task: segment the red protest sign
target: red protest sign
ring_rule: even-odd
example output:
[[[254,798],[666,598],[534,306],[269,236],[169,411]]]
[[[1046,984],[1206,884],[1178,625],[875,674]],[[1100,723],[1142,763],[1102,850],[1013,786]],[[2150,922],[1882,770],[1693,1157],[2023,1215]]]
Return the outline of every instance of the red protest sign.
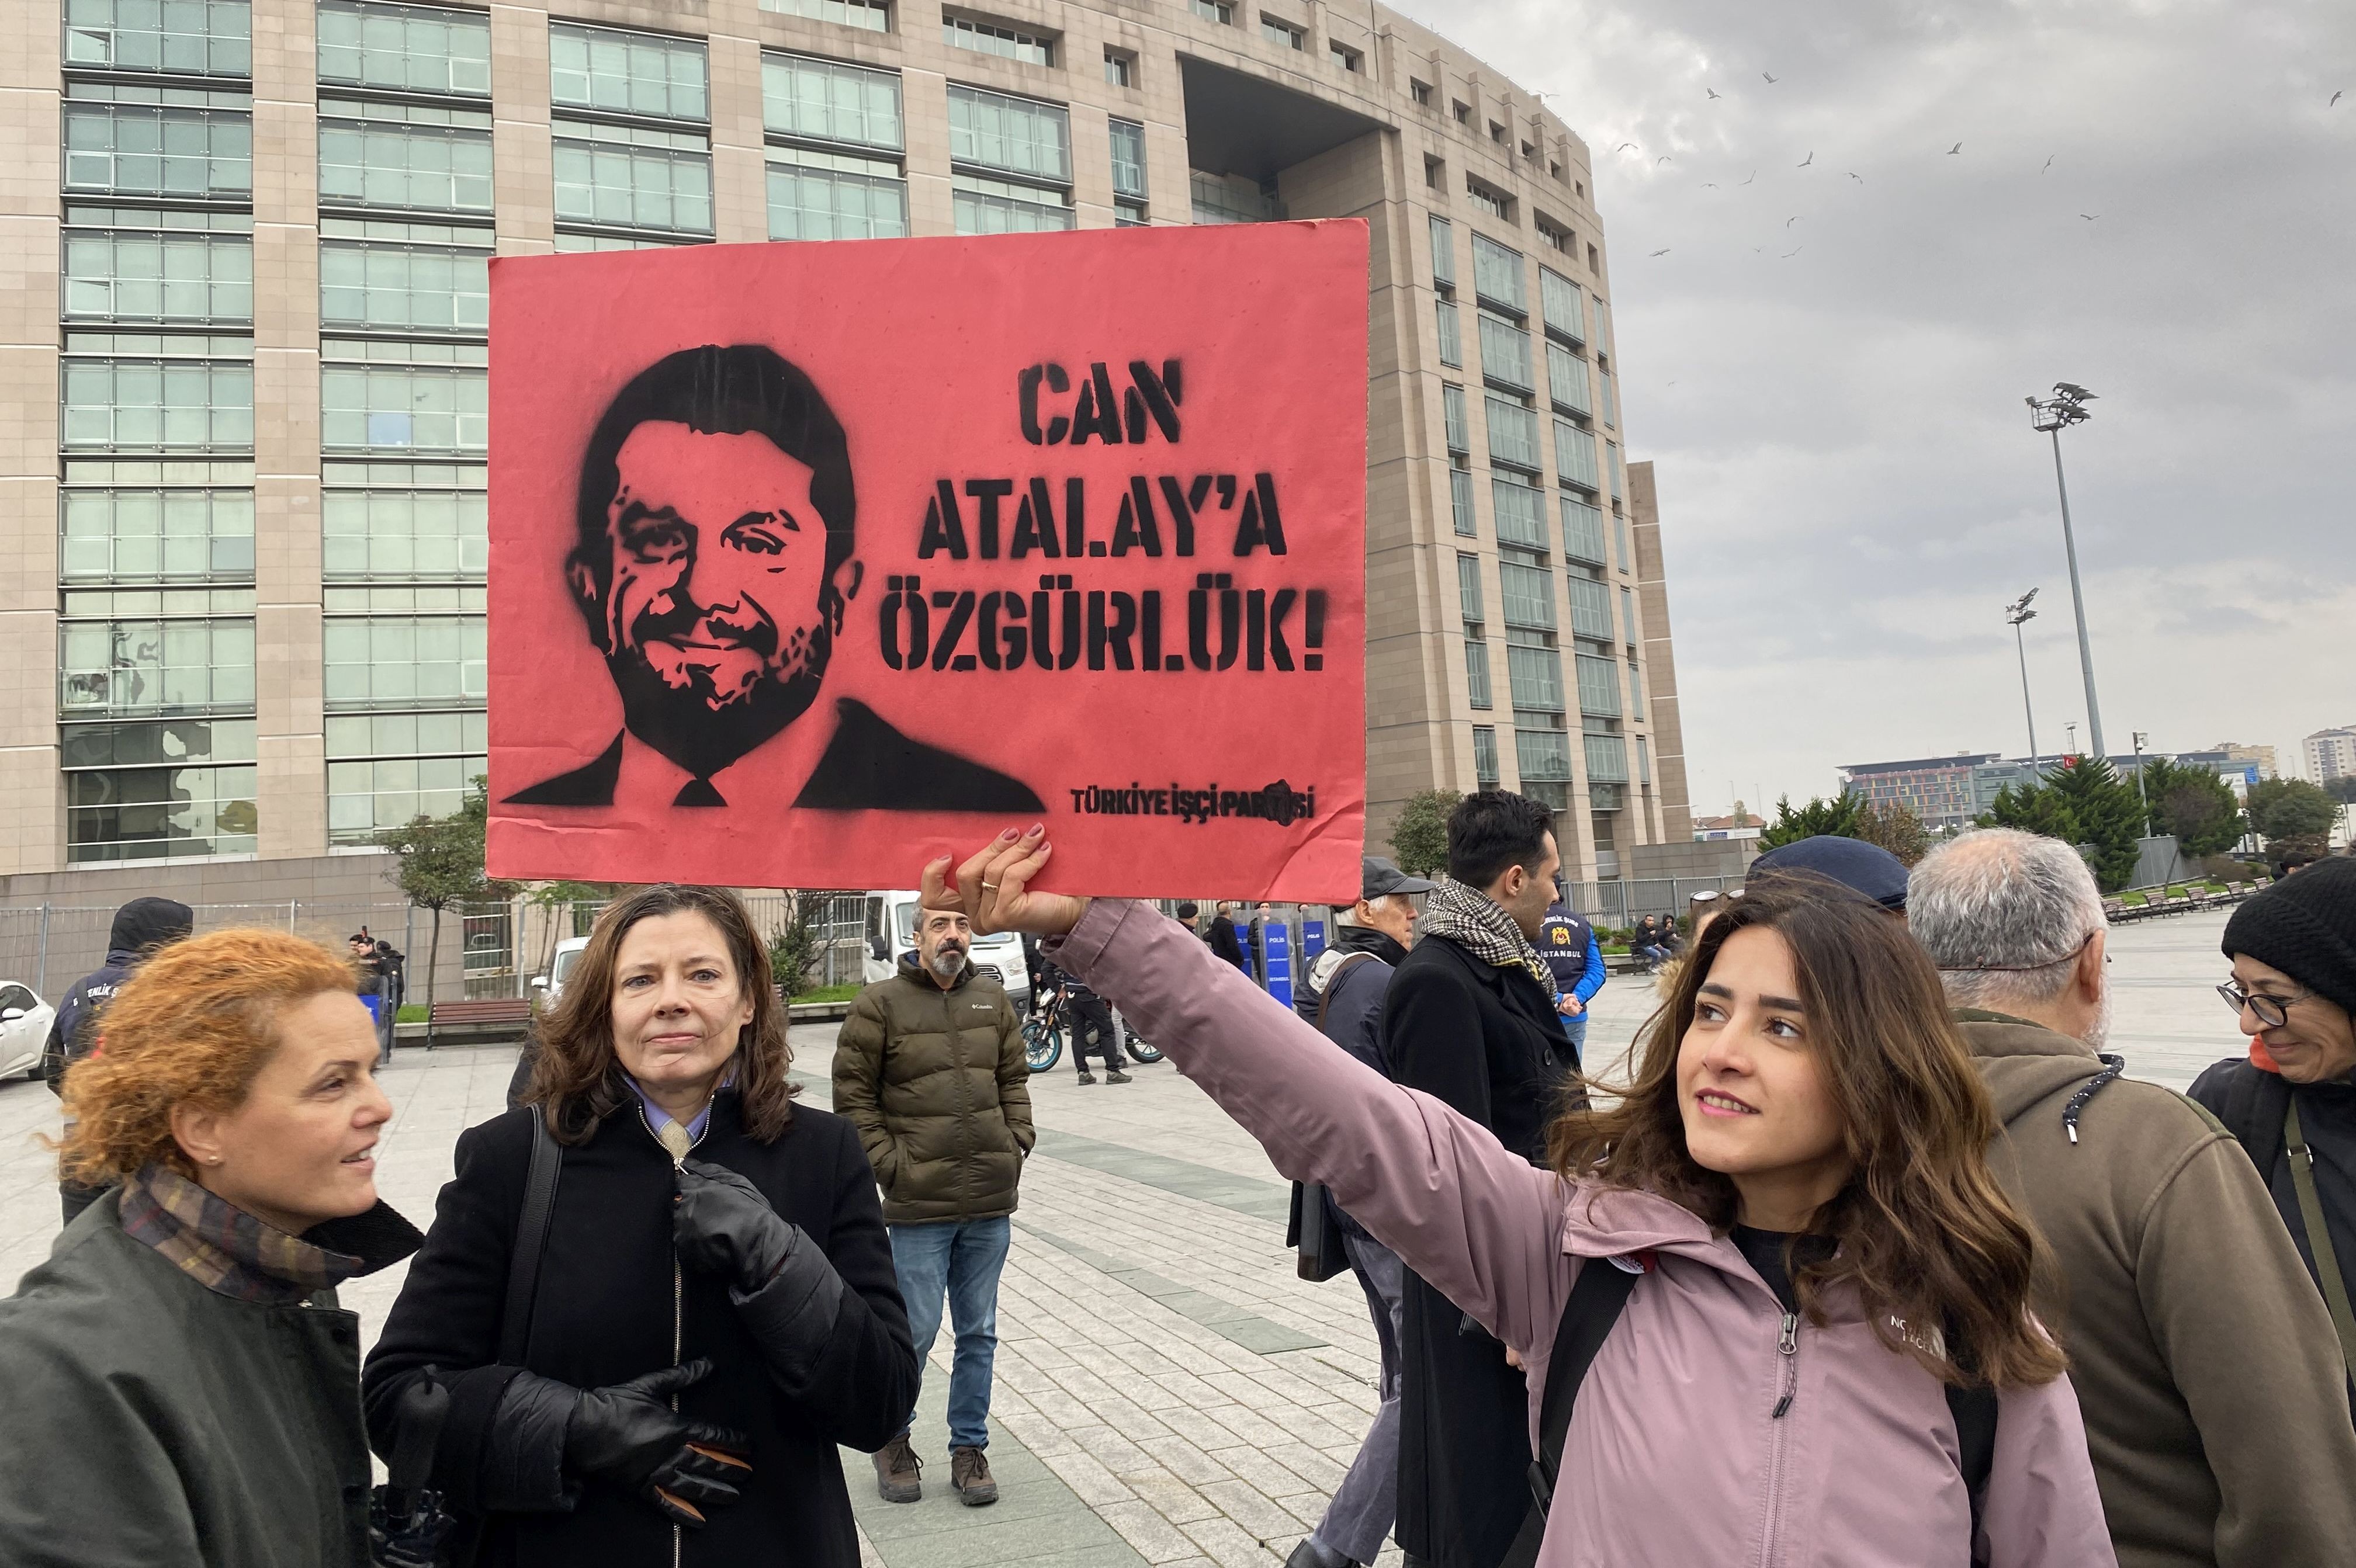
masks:
[[[1359,221],[954,239],[734,246],[495,260],[491,273],[490,872],[500,877],[850,888],[904,886],[931,854],[970,851],[981,832],[1041,821],[1094,892],[1342,900],[1357,891],[1364,812],[1364,594],[1367,236]]]

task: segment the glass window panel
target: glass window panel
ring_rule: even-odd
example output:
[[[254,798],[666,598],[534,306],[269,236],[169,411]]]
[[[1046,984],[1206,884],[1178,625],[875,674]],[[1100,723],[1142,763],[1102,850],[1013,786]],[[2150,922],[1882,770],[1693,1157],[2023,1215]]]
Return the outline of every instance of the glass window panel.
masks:
[[[952,192],[957,233],[965,235],[1066,230],[1076,227],[1076,216],[1067,206],[1028,200],[1006,195],[983,193],[960,188]]]
[[[1451,468],[1449,473],[1452,525],[1455,534],[1465,538],[1478,535],[1472,475],[1468,470]]]
[[[1070,181],[1068,113],[1062,107],[956,85],[948,87],[952,157],[954,161],[1065,185]]]
[[[221,707],[252,707],[253,688],[253,624],[252,621],[165,620],[63,621],[59,625],[59,712],[80,717],[203,710]]]
[[[558,23],[550,27],[552,103],[562,106],[701,122],[707,118],[704,45],[699,41]]]
[[[252,192],[251,118],[245,113],[134,105],[68,102],[66,109],[65,188],[70,191],[212,199],[247,199]]]
[[[768,131],[784,135],[899,151],[904,146],[902,89],[899,74],[795,55],[767,54],[763,59],[765,125]]]
[[[488,131],[322,119],[319,125],[318,197],[323,205],[456,213],[490,213],[493,205],[492,140]]]
[[[1440,362],[1446,367],[1462,368],[1462,353],[1459,308],[1452,301],[1440,300],[1435,302],[1435,309]]]
[[[1591,505],[1569,496],[1558,496],[1562,520],[1566,558],[1601,565],[1606,563],[1605,539],[1601,510]]]
[[[435,580],[482,579],[487,565],[487,496],[480,491],[429,493],[328,490],[322,497],[323,575],[333,581],[405,579]]]
[[[1567,734],[1547,729],[1517,728],[1515,734],[1517,765],[1524,792],[1537,795],[1531,786],[1540,784],[1566,785],[1571,778]],[[1548,804],[1559,806],[1563,802],[1558,789]]]
[[[63,55],[66,64],[125,71],[155,71],[240,78],[251,76],[251,11],[249,0],[75,0],[66,7]]]
[[[1535,390],[1528,335],[1516,325],[1483,311],[1476,315],[1484,379],[1521,391]]]
[[[156,234],[127,231],[110,234],[69,234],[64,248],[62,293],[66,319],[243,325],[252,319],[252,247],[249,236],[193,233]]]
[[[487,373],[480,369],[331,364],[322,368],[322,446],[330,449],[480,454],[487,446]]]
[[[1468,638],[1463,644],[1467,672],[1469,706],[1477,709],[1487,709],[1493,706],[1492,699],[1488,649],[1484,642]]]
[[[1557,407],[1583,414],[1591,412],[1588,365],[1559,344],[1549,341],[1546,347],[1550,398]]]
[[[481,616],[376,615],[327,617],[324,647],[327,701],[346,708],[396,702],[480,702],[486,694],[486,624]]]
[[[1580,344],[1588,337],[1582,293],[1578,284],[1542,266],[1539,270],[1543,322],[1547,332]]]
[[[412,248],[328,240],[320,245],[322,324],[332,328],[480,335],[487,330],[487,254],[477,251]]]
[[[1558,475],[1564,481],[1592,490],[1598,486],[1596,443],[1593,432],[1578,428],[1566,421],[1558,419],[1554,422]]]
[[[1451,222],[1448,219],[1432,215],[1429,221],[1432,272],[1437,284],[1452,289],[1456,281]]]
[[[446,94],[486,96],[489,93],[489,19],[485,12],[386,4],[374,0],[320,0],[317,10],[317,76],[324,82]]]
[[[1476,781],[1481,789],[1495,788],[1500,781],[1498,751],[1494,728],[1491,726],[1473,726],[1472,733]]]
[[[1451,384],[1443,384],[1443,421],[1447,449],[1451,452],[1470,452],[1469,419],[1463,388]]]
[[[888,0],[759,0],[760,9],[830,22],[878,32],[889,31]]]
[[[1541,552],[1550,544],[1544,492],[1503,475],[1494,475],[1491,485],[1497,539],[1501,544],[1518,545]],[[1552,624],[1551,617],[1544,624]]]
[[[70,450],[165,451],[250,450],[252,442],[252,376],[251,365],[197,361],[168,364],[127,360],[69,362],[64,376],[64,445]]]
[[[1626,783],[1628,777],[1625,742],[1623,737],[1609,735],[1584,735],[1583,739],[1587,774],[1591,783]]]
[[[554,145],[556,216],[562,221],[694,234],[712,233],[711,169],[709,154],[644,147],[594,144],[561,139]]]
[[[1500,561],[1499,570],[1505,622],[1510,627],[1552,632],[1557,626],[1551,573],[1508,560]]]
[[[1537,472],[1543,465],[1538,444],[1537,416],[1534,411],[1492,395],[1485,400],[1491,460]]]
[[[91,491],[68,490],[61,496],[61,578],[68,581],[251,577],[253,507],[250,491]]]
[[[1108,122],[1114,187],[1117,195],[1142,198],[1147,197],[1145,138],[1143,125],[1114,118]]]
[[[1603,583],[1573,574],[1568,577],[1572,613],[1572,627],[1574,635],[1607,640],[1612,637],[1612,613],[1608,589]]]
[[[1576,675],[1580,713],[1585,715],[1617,718],[1621,713],[1615,663],[1611,659],[1580,655],[1575,657]]]
[[[1512,704],[1515,709],[1559,713],[1564,708],[1559,656],[1555,649],[1510,645],[1507,650]]]
[[[1460,592],[1460,608],[1462,619],[1470,626],[1478,626],[1485,622],[1479,559],[1473,555],[1460,553],[1456,557]]]
[[[1527,310],[1524,260],[1520,252],[1500,244],[1477,231],[1472,236],[1476,294],[1483,301],[1505,306],[1517,315]]]
[[[953,46],[1040,66],[1054,66],[1054,40],[1007,27],[998,26],[966,17],[943,16],[943,39]]]
[[[908,233],[905,181],[773,163],[766,171],[770,239],[778,240],[805,240],[901,238]]]

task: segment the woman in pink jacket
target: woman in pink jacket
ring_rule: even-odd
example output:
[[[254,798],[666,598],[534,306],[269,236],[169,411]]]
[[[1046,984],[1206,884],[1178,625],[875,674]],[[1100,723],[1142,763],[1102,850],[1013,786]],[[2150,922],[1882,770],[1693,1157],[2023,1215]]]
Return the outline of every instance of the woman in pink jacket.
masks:
[[[1349,1213],[1515,1352],[1529,1371],[1533,1449],[1555,1330],[1580,1269],[1601,1259],[1627,1259],[1644,1271],[1581,1384],[1537,1561],[1540,1567],[2063,1568],[2115,1564],[2062,1357],[2026,1310],[2034,1242],[1982,1162],[1995,1120],[1926,959],[1890,916],[1827,882],[1758,888],[1713,924],[1640,1043],[1635,1081],[1610,1111],[1566,1111],[1553,1131],[1554,1172],[1531,1168],[1437,1099],[1391,1084],[1267,997],[1149,905],[1027,891],[1051,850],[1038,828],[1004,836],[950,874],[948,857],[925,870],[926,901],[965,909],[979,931],[1018,929],[1060,939],[1055,961],[1105,996],[1257,1138],[1287,1178],[1324,1183]],[[1946,1386],[1994,1384],[1998,1418],[1976,1533]]]

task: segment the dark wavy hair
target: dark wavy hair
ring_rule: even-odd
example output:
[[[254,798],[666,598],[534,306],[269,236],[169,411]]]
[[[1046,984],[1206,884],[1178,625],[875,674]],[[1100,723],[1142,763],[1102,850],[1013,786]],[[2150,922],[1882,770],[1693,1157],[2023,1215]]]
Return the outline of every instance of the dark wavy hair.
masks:
[[[638,373],[616,394],[592,433],[584,457],[576,499],[577,542],[568,563],[587,571],[600,599],[610,592],[611,555],[607,546],[608,511],[619,485],[619,451],[636,427],[649,422],[676,422],[703,434],[756,433],[811,470],[810,498],[827,529],[824,581],[830,586],[836,568],[851,556],[855,542],[856,496],[845,432],[825,399],[806,373],[765,345],[706,346],[675,351]],[[603,627],[593,623],[592,635],[603,639]]]
[[[1549,1161],[1565,1179],[1653,1192],[1678,1203],[1721,1232],[1735,1222],[1739,1198],[1730,1178],[1698,1165],[1687,1147],[1676,1070],[1681,1045],[1718,955],[1739,931],[1772,930],[1788,945],[1807,1023],[1807,1039],[1842,1121],[1853,1173],[1810,1227],[1837,1243],[1832,1255],[1794,1268],[1796,1296],[1812,1321],[1821,1325],[1823,1292],[1842,1280],[1854,1283],[1878,1337],[1947,1382],[2047,1383],[2066,1370],[2062,1353],[2029,1317],[2029,1295],[2041,1245],[1990,1172],[1984,1152],[2000,1126],[1928,956],[1889,912],[1826,878],[1794,872],[1757,880],[1708,926],[1638,1040],[1633,1078],[1609,1109],[1569,1108],[1550,1127]],[[1952,1349],[1959,1338],[1969,1361],[1962,1366],[1931,1350],[1933,1330]]]
[[[779,1000],[767,953],[741,900],[726,890],[684,884],[660,884],[639,889],[606,907],[599,916],[583,955],[568,976],[561,1001],[534,1023],[534,1065],[526,1102],[541,1107],[556,1141],[572,1146],[585,1142],[604,1117],[634,1103],[635,1091],[616,1055],[611,1024],[620,944],[632,926],[648,918],[683,912],[701,914],[720,932],[741,985],[750,996],[754,1015],[740,1035],[734,1072],[744,1128],[756,1141],[771,1142],[789,1127],[792,1114],[787,1010]]]

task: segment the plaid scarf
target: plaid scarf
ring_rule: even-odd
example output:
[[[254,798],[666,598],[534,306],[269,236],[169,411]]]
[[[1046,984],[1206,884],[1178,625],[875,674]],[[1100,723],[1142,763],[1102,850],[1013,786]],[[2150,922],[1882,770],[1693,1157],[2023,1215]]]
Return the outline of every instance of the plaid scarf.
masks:
[[[1550,998],[1558,988],[1553,972],[1538,955],[1513,919],[1496,902],[1474,888],[1451,880],[1443,880],[1428,898],[1421,922],[1422,933],[1448,938],[1478,958],[1502,969],[1522,968],[1540,986]]]
[[[333,1286],[366,1268],[359,1256],[332,1252],[279,1231],[166,1168],[150,1164],[124,1183],[120,1205],[122,1228],[215,1293],[247,1302],[281,1305]]]

